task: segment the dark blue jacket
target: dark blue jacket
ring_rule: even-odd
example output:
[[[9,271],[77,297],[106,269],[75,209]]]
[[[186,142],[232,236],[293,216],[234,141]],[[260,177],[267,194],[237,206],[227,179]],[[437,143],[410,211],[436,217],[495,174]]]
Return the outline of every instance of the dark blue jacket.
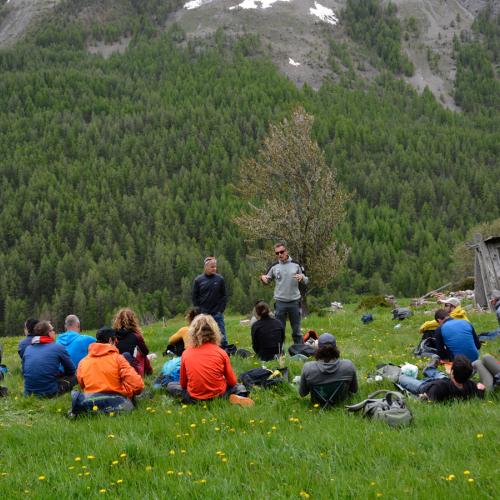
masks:
[[[22,361],[22,371],[25,383],[25,395],[35,394],[41,396],[49,396],[56,395],[58,391],[58,378],[61,374],[59,370],[60,364],[64,370],[64,375],[75,375],[75,367],[68,353],[64,347],[54,342],[45,344],[36,343],[39,337],[33,337],[33,343],[26,348]]]
[[[473,327],[469,322],[465,320],[448,318],[436,330],[434,335],[436,342],[438,353],[442,359],[447,359],[451,360],[459,354],[464,355],[472,362],[479,358],[479,354],[480,342]]]
[[[213,315],[224,312],[227,302],[227,296],[224,278],[218,274],[211,275],[201,274],[195,278],[193,286],[192,297],[193,305],[199,307],[204,314],[209,314]]]
[[[28,335],[18,343],[18,353],[21,360],[23,356],[26,349],[31,343],[34,336],[35,335]]]

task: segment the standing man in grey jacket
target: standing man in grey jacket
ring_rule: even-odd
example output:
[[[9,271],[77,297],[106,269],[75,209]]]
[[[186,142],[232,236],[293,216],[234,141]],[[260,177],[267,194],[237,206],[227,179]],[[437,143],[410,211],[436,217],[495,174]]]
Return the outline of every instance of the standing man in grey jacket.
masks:
[[[265,285],[275,280],[274,300],[275,298],[275,315],[278,320],[282,322],[284,328],[286,328],[286,319],[288,315],[292,330],[292,336],[294,344],[302,344],[303,340],[301,332],[301,294],[299,288],[299,283],[307,284],[309,280],[304,274],[302,267],[291,259],[284,244],[282,243],[276,243],[274,248],[278,261],[269,268],[266,274],[261,275],[260,279]]]

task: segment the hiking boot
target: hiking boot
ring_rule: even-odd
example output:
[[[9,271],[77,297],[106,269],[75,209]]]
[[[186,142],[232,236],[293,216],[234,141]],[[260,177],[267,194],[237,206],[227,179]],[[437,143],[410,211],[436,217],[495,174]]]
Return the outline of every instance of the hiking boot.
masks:
[[[229,397],[230,404],[239,405],[243,407],[249,407],[254,405],[255,404],[253,400],[247,397],[240,396],[235,394],[231,394]]]

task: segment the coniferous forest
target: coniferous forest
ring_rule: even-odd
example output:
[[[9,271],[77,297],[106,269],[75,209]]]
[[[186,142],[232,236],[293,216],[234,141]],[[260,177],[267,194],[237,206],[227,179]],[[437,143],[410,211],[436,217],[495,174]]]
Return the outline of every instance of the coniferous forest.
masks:
[[[246,255],[251,251],[232,220],[245,207],[233,188],[241,161],[256,154],[271,122],[279,122],[299,104],[315,117],[314,134],[344,188],[353,194],[345,223],[338,230],[337,238],[352,247],[347,268],[325,289],[312,289],[311,307],[323,307],[333,300],[347,300],[355,294],[384,292],[408,296],[421,294],[448,281],[453,248],[473,225],[500,217],[500,140],[499,85],[494,65],[498,60],[499,18],[485,17],[477,22],[477,38],[457,40],[457,99],[464,112],[455,113],[444,109],[428,90],[419,95],[390,72],[383,72],[372,84],[353,78],[324,84],[320,90],[298,89],[271,64],[255,36],[232,41],[219,32],[210,46],[183,42],[179,28],[154,36],[144,23],[128,28],[134,37],[127,52],[104,59],[85,51],[86,31],[77,25],[47,25],[11,49],[0,50],[0,276],[0,326],[3,334],[19,334],[23,320],[29,316],[49,316],[59,325],[68,312],[77,312],[86,328],[103,325],[118,306],[129,305],[153,319],[183,312],[190,302],[192,280],[202,269],[204,255],[216,255],[230,292],[230,310],[248,312],[256,298],[269,298],[271,291],[258,283],[260,271]],[[399,72],[406,71],[398,58],[386,61]]]

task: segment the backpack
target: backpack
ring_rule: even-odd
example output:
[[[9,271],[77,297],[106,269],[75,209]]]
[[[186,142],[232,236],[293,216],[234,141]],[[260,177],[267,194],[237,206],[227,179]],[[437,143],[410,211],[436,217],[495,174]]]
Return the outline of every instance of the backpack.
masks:
[[[288,368],[282,368],[275,371],[265,368],[255,368],[245,372],[240,375],[239,380],[249,389],[256,385],[267,389],[288,380]]]
[[[405,406],[404,397],[400,392],[385,390],[378,390],[368,396],[368,398],[361,402],[353,405],[345,406],[349,412],[361,411],[363,416],[378,420],[382,420],[392,427],[407,426],[411,423],[413,416],[410,410]],[[374,396],[384,395],[383,397],[377,398]]]
[[[413,313],[409,308],[405,307],[399,307],[401,308],[397,308],[392,311],[393,316],[393,320],[403,320],[413,315]]]
[[[288,352],[290,356],[293,356],[299,354],[309,357],[311,357],[315,355],[317,350],[313,345],[309,344],[305,343],[307,344],[294,344],[289,347]]]
[[[416,357],[430,357],[433,355],[438,354],[438,351],[436,347],[435,339],[432,337],[429,337],[422,339],[418,346],[414,349],[413,354]]]
[[[373,315],[371,314],[365,314],[361,317],[361,321],[365,324],[369,323],[369,322],[373,321]]]

